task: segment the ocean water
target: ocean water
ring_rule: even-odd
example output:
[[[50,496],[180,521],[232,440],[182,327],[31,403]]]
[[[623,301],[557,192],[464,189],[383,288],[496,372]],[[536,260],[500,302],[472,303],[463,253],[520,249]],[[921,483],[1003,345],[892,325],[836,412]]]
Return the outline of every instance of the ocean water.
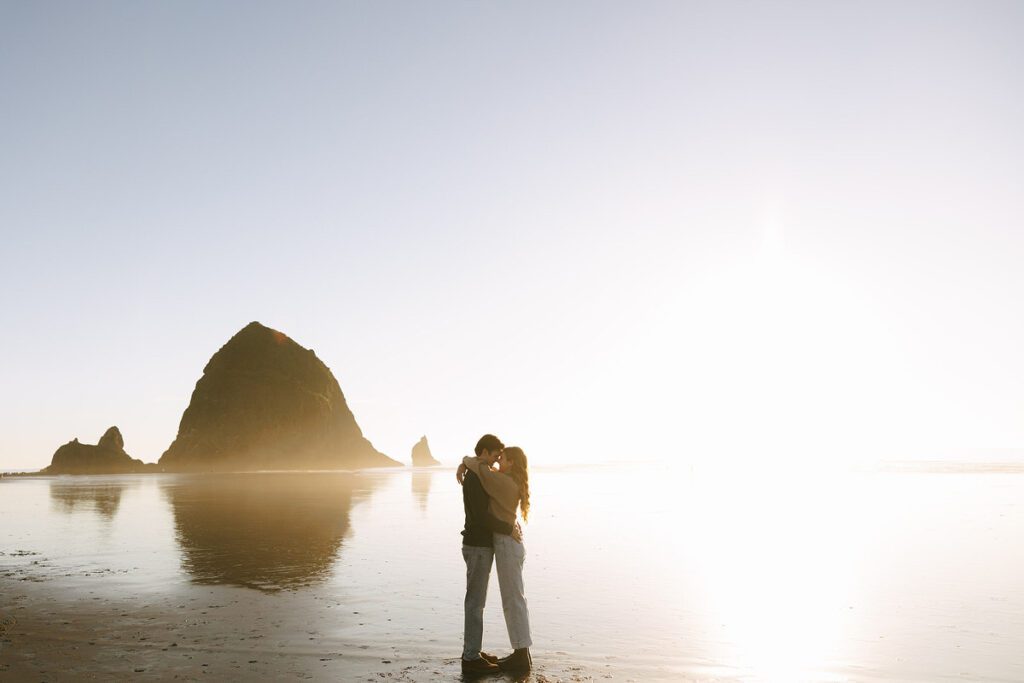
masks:
[[[662,465],[536,468],[532,475],[532,515],[526,530],[526,585],[532,620],[537,680],[662,680],[853,681],[1024,680],[1024,474],[1011,471],[710,474]],[[180,602],[213,589],[231,590],[231,611],[203,613],[213,629],[246,626],[252,638],[281,637],[277,647],[330,651],[341,663],[349,649],[396,653],[412,661],[402,680],[458,679],[453,659],[460,653],[464,567],[460,553],[461,495],[451,468],[345,473],[271,473],[224,475],[140,475],[0,479],[0,612],[14,609],[2,599],[16,586],[65,599],[115,600],[143,605]],[[501,654],[509,650],[494,576],[486,616],[484,649]],[[0,648],[0,663],[30,645],[12,638]],[[312,662],[300,677],[319,678]],[[150,656],[153,668],[160,669],[159,650]],[[267,610],[279,617],[260,623]],[[20,607],[32,611],[34,596]],[[303,635],[287,642],[284,632]]]

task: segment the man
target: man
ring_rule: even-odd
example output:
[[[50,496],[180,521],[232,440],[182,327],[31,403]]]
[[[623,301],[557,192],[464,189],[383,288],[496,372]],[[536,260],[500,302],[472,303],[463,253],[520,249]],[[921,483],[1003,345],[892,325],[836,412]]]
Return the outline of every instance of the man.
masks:
[[[495,518],[488,510],[489,499],[476,474],[460,470],[465,514],[462,551],[467,569],[467,583],[465,599],[464,648],[461,663],[462,673],[468,675],[485,674],[499,671],[496,657],[481,651],[483,631],[483,616],[490,574],[494,559],[493,532],[512,535],[514,530],[512,526]],[[495,435],[485,434],[478,442],[475,448],[475,456],[487,467],[492,467],[505,447]]]

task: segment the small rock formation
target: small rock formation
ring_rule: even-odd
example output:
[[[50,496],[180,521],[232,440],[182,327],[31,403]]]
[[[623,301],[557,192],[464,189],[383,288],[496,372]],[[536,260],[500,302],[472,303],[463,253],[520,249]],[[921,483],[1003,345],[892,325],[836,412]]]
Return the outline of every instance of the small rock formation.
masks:
[[[441,463],[433,457],[428,444],[426,436],[423,436],[414,446],[412,450],[412,465],[415,467],[424,467],[441,465]]]
[[[208,362],[182,417],[176,438],[158,462],[167,471],[206,471],[221,470],[248,471],[272,469],[343,469],[402,465],[376,450],[362,433],[332,372],[311,350],[305,349],[283,333],[253,321],[232,337]]]
[[[124,440],[117,426],[112,426],[105,432],[96,445],[81,444],[77,438],[57,449],[53,456],[50,466],[41,471],[45,474],[108,474],[142,472],[153,468],[140,460],[131,458],[124,450]]]
[[[116,426],[111,426],[101,437],[97,444],[97,448],[124,453],[124,442],[123,437],[119,430]]]

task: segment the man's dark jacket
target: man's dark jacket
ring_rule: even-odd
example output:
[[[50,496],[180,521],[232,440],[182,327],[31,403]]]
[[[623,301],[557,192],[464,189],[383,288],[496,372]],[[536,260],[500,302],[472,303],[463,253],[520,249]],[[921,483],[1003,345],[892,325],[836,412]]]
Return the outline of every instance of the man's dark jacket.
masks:
[[[463,480],[462,486],[465,515],[465,526],[462,532],[464,545],[482,547],[493,547],[492,532],[512,535],[512,526],[494,517],[488,510],[489,498],[483,488],[478,476],[472,471],[467,471]]]

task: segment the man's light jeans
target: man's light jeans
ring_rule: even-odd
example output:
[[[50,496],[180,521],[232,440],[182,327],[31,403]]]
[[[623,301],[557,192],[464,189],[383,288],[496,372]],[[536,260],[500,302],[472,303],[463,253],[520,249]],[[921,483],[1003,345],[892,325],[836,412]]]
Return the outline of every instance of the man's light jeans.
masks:
[[[530,632],[529,617],[522,573],[525,559],[525,546],[508,535],[494,533],[494,555],[496,562],[504,615],[512,649],[529,648],[532,643]]]
[[[479,659],[482,645],[483,627],[483,614],[486,601],[489,578],[494,558],[493,548],[463,545],[462,552],[467,568],[467,577],[465,601],[464,643],[463,660]]]

